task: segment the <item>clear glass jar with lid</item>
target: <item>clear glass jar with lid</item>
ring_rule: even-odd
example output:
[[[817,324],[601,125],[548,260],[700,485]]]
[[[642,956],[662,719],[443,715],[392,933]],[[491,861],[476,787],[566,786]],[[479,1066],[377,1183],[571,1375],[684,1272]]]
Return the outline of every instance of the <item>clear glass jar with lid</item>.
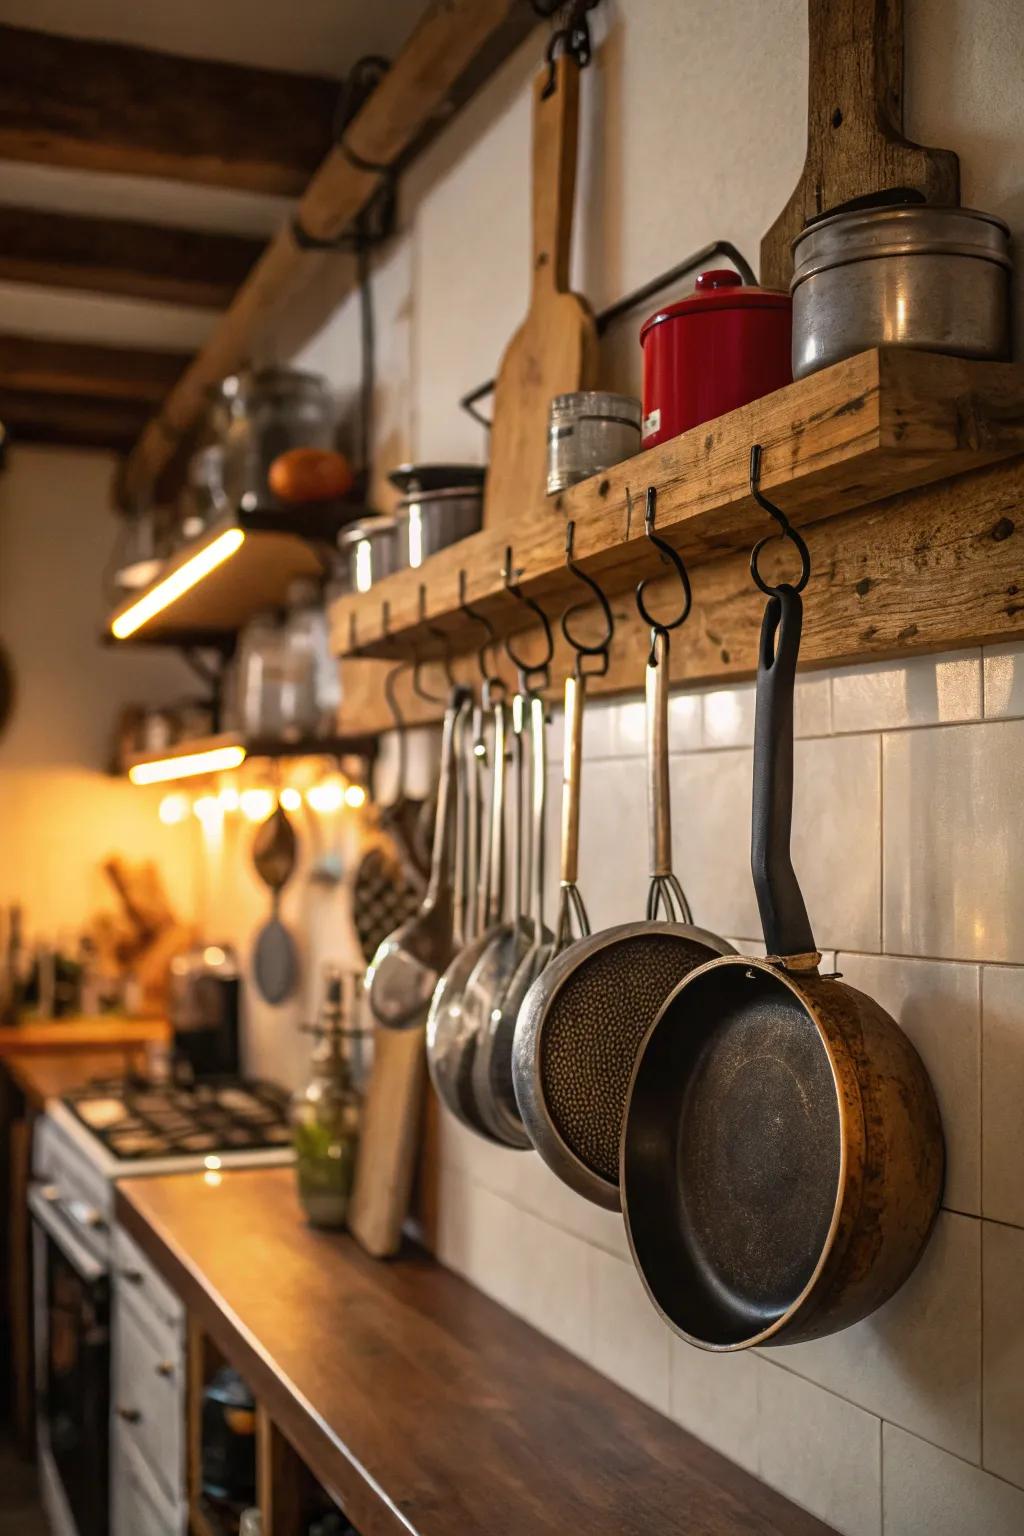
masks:
[[[341,969],[328,966],[325,973],[325,995],[318,1023],[308,1029],[318,1037],[312,1055],[309,1081],[293,1096],[291,1108],[299,1199],[312,1225],[332,1228],[344,1226],[352,1190],[361,1127],[363,1100],[356,1070],[350,1054],[350,1046],[361,1038],[360,1030],[345,1027],[344,980]]]
[[[320,589],[315,581],[302,577],[290,584],[287,595],[288,609],[284,632],[284,669],[282,702],[283,732],[286,739],[296,740],[325,735],[335,728],[341,693],[338,668],[331,654],[327,617]]]
[[[316,374],[280,366],[238,376],[227,423],[225,482],[230,499],[243,511],[287,508],[271,491],[268,482],[269,467],[280,455],[294,448],[308,447],[329,450],[335,448],[336,402],[325,378]]]

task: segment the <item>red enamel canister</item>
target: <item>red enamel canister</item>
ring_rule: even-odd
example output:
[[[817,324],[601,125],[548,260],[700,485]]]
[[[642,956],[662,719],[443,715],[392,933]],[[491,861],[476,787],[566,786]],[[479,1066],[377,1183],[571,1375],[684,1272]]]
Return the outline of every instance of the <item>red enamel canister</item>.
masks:
[[[642,447],[649,448],[791,382],[791,301],[788,293],[744,285],[738,273],[723,269],[699,274],[693,294],[655,313],[643,325],[639,334],[643,351],[643,404]]]

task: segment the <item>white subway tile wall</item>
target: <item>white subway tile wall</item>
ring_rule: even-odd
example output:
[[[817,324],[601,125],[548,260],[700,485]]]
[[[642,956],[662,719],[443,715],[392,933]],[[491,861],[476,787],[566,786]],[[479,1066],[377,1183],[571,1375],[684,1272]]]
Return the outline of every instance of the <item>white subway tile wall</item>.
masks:
[[[1020,1536],[1024,1529],[1024,1114],[1024,878],[1018,850],[1024,786],[1024,648],[997,649],[806,676],[798,689],[794,857],[826,964],[887,1007],[920,1051],[936,1088],[948,1144],[944,1207],[922,1261],[901,1292],[870,1320],[823,1341],[735,1356],[710,1356],[676,1339],[653,1310],[631,1265],[620,1217],[576,1198],[530,1153],[502,1152],[442,1116],[440,1258],[594,1366],[847,1536]],[[674,694],[671,713],[674,858],[698,921],[725,936],[743,953],[764,953],[748,869],[753,691],[742,686]],[[586,720],[580,884],[595,927],[640,916],[646,890],[646,789],[642,700],[591,703]],[[551,901],[556,891],[561,720],[552,727],[547,847]]]

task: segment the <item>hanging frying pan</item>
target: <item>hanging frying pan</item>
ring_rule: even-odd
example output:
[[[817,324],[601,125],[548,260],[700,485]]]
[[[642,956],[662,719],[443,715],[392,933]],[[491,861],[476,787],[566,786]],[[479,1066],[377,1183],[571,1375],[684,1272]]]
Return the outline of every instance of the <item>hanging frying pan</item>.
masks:
[[[941,1125],[931,1084],[917,1053],[892,1019],[868,996],[816,970],[820,959],[790,857],[793,757],[793,695],[802,613],[798,591],[783,585],[770,597],[762,626],[756,699],[751,864],[768,956],[763,962],[737,956],[714,960],[688,976],[664,1004],[637,1056],[623,1131],[620,1178],[628,1238],[643,1281],[661,1316],[688,1342],[717,1352],[803,1341],[837,1331],[870,1314],[899,1288],[920,1257],[939,1205],[945,1168]]]
[[[610,1209],[619,1209],[619,1146],[628,1085],[639,1046],[667,996],[689,972],[715,956],[734,952],[724,940],[691,924],[688,905],[671,866],[668,736],[668,633],[656,627],[646,673],[651,877],[646,921],[622,924],[578,940],[549,963],[526,995],[516,1023],[512,1068],[516,1099],[527,1134],[543,1160],[566,1183],[590,1201]]]

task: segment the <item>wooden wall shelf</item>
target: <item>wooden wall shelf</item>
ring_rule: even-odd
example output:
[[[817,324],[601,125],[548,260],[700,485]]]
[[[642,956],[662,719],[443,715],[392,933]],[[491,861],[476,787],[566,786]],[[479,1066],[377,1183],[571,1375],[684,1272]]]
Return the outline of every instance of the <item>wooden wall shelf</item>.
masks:
[[[608,590],[617,621],[609,672],[590,683],[594,695],[639,689],[649,637],[631,595],[638,577],[664,571],[642,531],[646,485],[658,487],[656,531],[683,552],[692,575],[693,609],[687,624],[673,636],[671,671],[674,682],[700,686],[753,675],[762,601],[749,576],[748,549],[774,525],[747,493],[750,443],[763,444],[762,488],[804,532],[813,562],[806,595],[801,666],[814,668],[1009,640],[1024,635],[1024,367],[1006,364],[974,364],[926,354],[871,350],[637,457],[531,511],[508,534],[487,530],[431,558],[420,570],[392,575],[363,597],[341,598],[332,609],[332,644],[342,660],[343,722],[369,732],[392,724],[380,684],[391,658],[437,658],[445,650],[437,631],[448,634],[458,680],[477,682],[475,650],[484,632],[458,610],[459,572],[466,570],[466,596],[504,635],[524,628],[524,610],[504,589],[501,571],[508,545],[523,589],[540,600],[553,620],[587,593],[564,568],[565,525],[574,518],[576,559]],[[414,693],[406,674],[395,689],[403,716],[412,724],[437,719],[441,711]],[[648,591],[654,612],[676,611],[676,577],[659,575]],[[794,574],[793,557],[774,543],[765,568]],[[571,668],[572,656],[556,629],[555,683]],[[442,691],[441,668],[429,666],[422,679],[433,694]],[[502,654],[497,669],[511,682],[515,672]]]
[[[219,734],[179,741],[163,749],[131,754],[122,763],[122,771],[128,773],[134,768],[155,763],[172,764],[178,759],[195,757],[229,748],[241,748],[244,753],[243,761],[254,759],[293,759],[305,757],[335,757],[357,756],[372,758],[376,751],[376,735],[368,732],[342,734],[291,741],[250,736],[235,732],[225,732]],[[173,774],[169,773],[165,782],[179,782]]]
[[[166,561],[156,579],[124,599],[108,617],[105,636],[122,644],[207,645],[223,647],[232,643],[237,632],[256,612],[283,606],[291,582],[300,577],[321,581],[333,566],[333,550],[340,527],[358,517],[361,508],[349,504],[335,503],[280,511],[261,509],[228,513]],[[234,551],[125,638],[117,635],[114,625],[138,603],[235,529],[245,537]]]
[[[556,615],[583,592],[565,565],[566,523],[574,520],[575,559],[613,595],[629,589],[640,576],[657,574],[659,556],[644,536],[644,495],[649,484],[658,488],[656,531],[682,552],[691,568],[747,550],[775,525],[748,493],[750,445],[763,446],[761,487],[804,530],[908,491],[957,476],[1024,452],[1024,366],[981,363],[893,349],[867,351],[637,456],[537,507],[527,507],[515,527],[484,531],[430,558],[420,569],[396,573],[364,595],[344,596],[332,610],[332,636],[336,655],[390,657],[439,651],[441,645],[426,624],[450,633],[456,651],[479,642],[480,630],[459,611],[460,573],[465,573],[465,596],[502,631],[523,628],[523,610],[505,590],[502,574],[508,550],[521,587]],[[824,551],[818,540],[819,570]]]

